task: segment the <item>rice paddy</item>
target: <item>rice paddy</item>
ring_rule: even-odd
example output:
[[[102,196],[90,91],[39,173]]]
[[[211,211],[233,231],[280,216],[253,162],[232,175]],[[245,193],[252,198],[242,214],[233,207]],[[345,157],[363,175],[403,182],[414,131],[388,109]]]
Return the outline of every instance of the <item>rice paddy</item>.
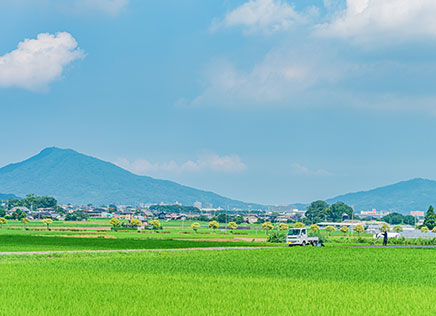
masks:
[[[228,315],[431,315],[436,313],[434,298],[436,294],[436,271],[434,267],[435,249],[390,249],[320,248],[305,247],[270,249],[244,250],[137,253],[85,254],[41,256],[22,256],[0,257],[0,296],[1,315]]]

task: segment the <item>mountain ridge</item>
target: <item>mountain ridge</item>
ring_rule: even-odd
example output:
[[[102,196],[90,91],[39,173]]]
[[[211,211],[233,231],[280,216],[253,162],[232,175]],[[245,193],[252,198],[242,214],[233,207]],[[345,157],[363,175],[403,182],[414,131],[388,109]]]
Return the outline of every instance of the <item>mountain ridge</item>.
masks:
[[[136,175],[111,163],[91,156],[85,155],[71,149],[62,149],[55,147],[49,147],[44,149],[39,153],[23,161],[10,164],[0,169],[0,192],[13,192],[17,195],[22,196],[32,193],[40,195],[52,195],[62,203],[85,204],[91,203],[96,204],[107,204],[111,203],[135,205],[146,203],[172,203],[179,202],[185,205],[191,205],[195,202],[210,203],[215,207],[222,206],[228,206],[234,208],[248,208],[251,204],[254,208],[260,204],[252,204],[224,197],[213,192],[196,189],[167,180],[161,180],[146,176]]]

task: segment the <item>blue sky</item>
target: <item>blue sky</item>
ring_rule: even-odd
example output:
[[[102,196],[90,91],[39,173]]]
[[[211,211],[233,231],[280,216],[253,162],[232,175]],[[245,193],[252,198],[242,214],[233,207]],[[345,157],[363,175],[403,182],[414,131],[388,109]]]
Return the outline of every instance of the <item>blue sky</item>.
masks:
[[[247,0],[236,1],[172,0],[149,1],[129,0],[19,0],[12,1],[0,0],[0,81],[1,145],[0,166],[22,160],[49,146],[69,148],[116,163],[136,173],[171,180],[245,201],[278,204],[325,199],[339,194],[380,186],[415,177],[436,178],[436,148],[433,144],[436,134],[435,74],[436,22],[436,3],[432,0],[371,0],[325,1]]]

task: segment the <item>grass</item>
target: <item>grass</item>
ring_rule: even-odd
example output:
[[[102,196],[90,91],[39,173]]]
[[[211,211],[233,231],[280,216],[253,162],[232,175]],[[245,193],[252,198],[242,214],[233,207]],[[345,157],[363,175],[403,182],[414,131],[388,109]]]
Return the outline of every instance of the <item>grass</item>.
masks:
[[[21,235],[16,234],[14,235],[0,235],[0,252],[44,251],[88,250],[128,249],[158,249],[181,248],[216,247],[256,246],[271,246],[271,244],[240,241],[225,241],[221,242],[209,241],[192,241],[165,239],[155,239],[149,238],[139,239],[127,238],[117,239],[95,238],[72,238],[53,236],[43,236]]]
[[[434,264],[436,249],[368,249],[346,248],[305,248],[292,248],[203,252],[199,251],[147,253],[0,257],[0,315],[218,315],[425,315],[434,315],[436,311],[434,300],[436,293],[436,270]]]

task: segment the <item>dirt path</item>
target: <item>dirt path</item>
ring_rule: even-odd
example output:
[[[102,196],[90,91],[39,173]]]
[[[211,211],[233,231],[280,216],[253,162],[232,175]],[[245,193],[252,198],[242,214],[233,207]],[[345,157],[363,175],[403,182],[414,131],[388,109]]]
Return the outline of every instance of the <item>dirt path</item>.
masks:
[[[221,247],[199,248],[188,248],[166,249],[133,249],[111,250],[84,250],[62,251],[44,251],[22,252],[0,252],[0,256],[13,255],[38,255],[61,254],[89,253],[114,253],[119,252],[123,253],[136,252],[161,252],[166,251],[170,252],[181,251],[212,251],[235,250],[243,250],[266,249],[276,249],[282,247],[273,247],[262,246],[258,247]]]

